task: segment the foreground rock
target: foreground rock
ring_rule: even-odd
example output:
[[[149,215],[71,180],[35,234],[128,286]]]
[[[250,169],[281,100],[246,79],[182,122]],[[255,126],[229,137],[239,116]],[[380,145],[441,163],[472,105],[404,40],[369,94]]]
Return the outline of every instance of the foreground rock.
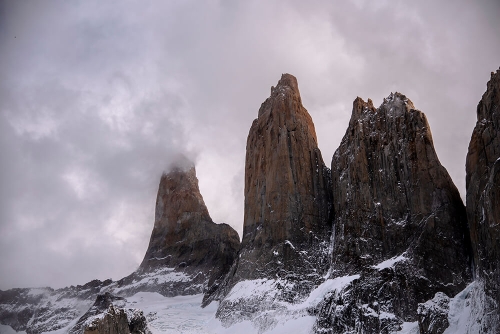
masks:
[[[342,300],[326,298],[318,317],[317,330],[329,333],[346,333],[361,331],[371,333],[388,333],[398,330],[402,322],[416,322],[418,304],[430,299],[439,291],[453,297],[471,281],[470,265],[471,261],[468,230],[465,209],[458,191],[445,169],[440,163],[434,149],[430,129],[424,114],[415,109],[411,101],[400,93],[391,94],[377,110],[369,99],[367,103],[358,97],[354,102],[352,116],[345,135],[332,160],[332,175],[335,219],[332,270],[332,277],[357,274],[361,275],[345,293]],[[336,305],[344,305],[339,309]]]
[[[500,332],[500,191],[500,69],[491,74],[491,78],[487,85],[487,89],[477,107],[477,122],[472,135],[466,162],[466,192],[467,214],[470,227],[476,273],[480,286],[484,287],[485,299],[482,304],[485,316],[482,320],[483,326],[482,333],[493,333]]]
[[[69,334],[150,334],[147,323],[142,311],[135,309],[124,308],[125,304],[124,298],[114,296],[108,293],[98,295],[94,304],[78,321],[76,325],[69,331]]]
[[[305,295],[322,280],[322,276],[328,267],[328,245],[331,226],[331,189],[330,172],[324,163],[319,149],[312,119],[302,104],[296,78],[288,74],[283,74],[276,87],[271,87],[271,95],[260,107],[257,118],[253,123],[248,135],[245,171],[245,195],[243,235],[239,259],[225,285],[224,296],[238,283],[247,280],[278,280],[267,285],[278,289],[276,296],[270,299],[292,301]],[[251,318],[259,313],[249,300],[243,304],[226,301],[221,302],[218,315],[222,319],[232,318],[236,312],[246,314]],[[254,296],[256,304],[261,304],[258,309],[266,308],[258,300],[263,296]]]

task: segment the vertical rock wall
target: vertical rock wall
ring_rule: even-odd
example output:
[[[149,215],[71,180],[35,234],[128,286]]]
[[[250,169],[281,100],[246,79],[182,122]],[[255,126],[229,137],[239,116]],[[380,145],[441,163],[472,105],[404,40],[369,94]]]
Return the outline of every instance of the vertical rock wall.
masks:
[[[472,135],[466,162],[466,192],[467,215],[469,221],[476,273],[478,279],[484,288],[487,299],[484,306],[486,315],[484,332],[494,332],[500,330],[500,194],[500,69],[491,74],[491,78],[487,85],[487,89],[477,107],[477,122]]]

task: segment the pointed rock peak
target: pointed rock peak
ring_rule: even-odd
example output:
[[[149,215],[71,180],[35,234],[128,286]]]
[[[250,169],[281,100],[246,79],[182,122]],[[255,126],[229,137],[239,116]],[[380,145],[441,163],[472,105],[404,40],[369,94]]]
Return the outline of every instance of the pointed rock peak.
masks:
[[[365,112],[369,110],[370,111],[375,112],[376,110],[371,99],[369,99],[366,103],[361,97],[357,97],[353,102],[353,103],[352,119],[358,119]]]
[[[478,121],[491,118],[492,113],[499,109],[500,107],[500,68],[495,72],[491,72],[491,77],[487,84],[487,89],[478,105],[477,110],[477,115]]]
[[[383,102],[379,109],[386,109],[384,110],[389,111],[392,109],[396,109],[401,111],[404,112],[415,108],[412,101],[405,96],[405,95],[398,92],[392,93],[391,91],[391,94],[386,98],[384,98]]]
[[[384,98],[382,103],[379,108],[375,108],[371,99],[366,102],[360,97],[356,98],[353,103],[353,109],[351,119],[351,123],[373,118],[379,120],[384,119],[384,122],[376,122],[377,126],[382,126],[387,123],[392,123],[396,118],[405,117],[411,114],[410,118],[417,122],[423,127],[429,129],[425,115],[414,107],[413,102],[403,94],[396,92],[390,94],[388,97]]]
[[[271,94],[261,106],[258,115],[259,117],[264,114],[278,108],[280,112],[288,112],[294,109],[298,110],[303,109],[299,89],[297,80],[292,74],[283,74],[277,85],[271,87]]]
[[[289,89],[293,91],[295,93],[300,95],[298,87],[298,83],[296,77],[290,74],[286,73],[282,74],[281,78],[278,83],[276,87],[272,87],[271,91],[274,92],[272,91],[283,89]]]
[[[305,261],[298,255],[299,251],[308,248],[315,241],[324,238],[330,228],[330,210],[331,204],[330,173],[324,164],[322,156],[317,144],[317,139],[312,118],[301,103],[296,78],[289,74],[283,74],[276,87],[272,88],[271,96],[261,106],[258,117],[253,123],[248,134],[245,170],[245,206],[241,258],[237,274],[244,279],[259,277],[280,271],[284,272],[294,265],[303,266],[300,270],[307,271]],[[290,244],[297,252],[287,251]],[[293,258],[292,253],[297,255],[297,259]]]
[[[171,171],[162,175],[160,182],[156,206],[155,219],[155,228],[162,226],[168,226],[173,228],[187,222],[192,223],[203,221],[213,221],[210,217],[202,196],[199,190],[198,181],[194,165],[188,165],[189,160],[185,160],[183,165],[177,165],[171,169]]]

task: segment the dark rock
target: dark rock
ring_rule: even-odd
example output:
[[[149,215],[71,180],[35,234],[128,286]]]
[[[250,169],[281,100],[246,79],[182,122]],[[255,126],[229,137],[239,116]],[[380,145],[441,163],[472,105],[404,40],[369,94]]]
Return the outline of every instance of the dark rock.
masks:
[[[345,135],[332,160],[332,176],[335,218],[334,223],[333,277],[356,274],[362,275],[350,292],[351,298],[343,316],[350,315],[350,319],[333,319],[331,323],[345,323],[346,327],[335,329],[324,328],[319,323],[317,327],[331,333],[349,332],[356,328],[368,332],[388,333],[404,321],[416,321],[418,304],[430,299],[439,291],[451,296],[462,290],[471,279],[470,266],[470,245],[465,210],[458,191],[445,169],[440,163],[434,149],[430,129],[424,114],[415,109],[411,101],[401,94],[396,93],[389,96],[377,110],[369,99],[367,103],[358,97],[354,102],[352,116]],[[378,312],[367,312],[362,306],[372,304],[378,305]],[[327,319],[335,316],[326,312],[318,316]]]
[[[74,327],[70,329],[69,334],[150,334],[145,317],[142,311],[135,309],[124,309],[115,304],[124,304],[124,298],[115,296],[109,293],[105,293],[98,295],[94,304],[78,321]]]
[[[448,318],[450,297],[449,299],[445,294],[438,292],[433,299],[424,303],[420,303],[418,307],[418,320],[420,333],[425,334],[441,334],[448,328],[449,324]]]
[[[477,107],[477,122],[472,135],[466,161],[466,196],[467,212],[474,255],[474,260],[476,275],[484,287],[486,295],[491,300],[484,304],[485,308],[485,317],[484,321],[492,324],[491,333],[500,331],[500,264],[500,69],[491,74],[491,78],[487,85],[487,89]]]
[[[115,296],[108,292],[97,295],[96,299],[94,303],[90,309],[82,316],[80,318],[76,324],[70,329],[69,334],[79,334],[83,333],[86,329],[87,322],[93,317],[97,316],[104,313],[111,307],[112,307],[114,302],[120,301],[124,301],[124,298],[122,297]],[[114,316],[114,309],[111,310]],[[126,315],[125,318],[126,321]],[[128,324],[127,327],[128,330]]]

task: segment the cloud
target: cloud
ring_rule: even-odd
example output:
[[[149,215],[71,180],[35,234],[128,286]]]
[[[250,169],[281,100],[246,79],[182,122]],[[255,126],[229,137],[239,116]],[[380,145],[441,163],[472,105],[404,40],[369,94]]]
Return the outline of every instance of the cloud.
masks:
[[[475,109],[491,72],[498,67],[500,25],[496,19],[499,8],[497,1],[457,2],[357,1],[219,1],[146,2],[126,1],[89,1],[57,2],[5,1],[0,5],[0,42],[3,50],[0,60],[0,184],[0,289],[23,286],[80,284],[95,278],[119,278],[134,270],[145,252],[153,223],[155,197],[161,173],[180,152],[195,160],[202,194],[215,222],[226,222],[242,233],[244,169],[246,137],[259,108],[283,72],[293,73],[298,79],[303,101],[315,121],[319,144],[327,165],[346,130],[354,97],[372,98],[377,105],[392,91],[402,91],[428,116],[439,157],[463,194],[465,154],[475,120]]]

